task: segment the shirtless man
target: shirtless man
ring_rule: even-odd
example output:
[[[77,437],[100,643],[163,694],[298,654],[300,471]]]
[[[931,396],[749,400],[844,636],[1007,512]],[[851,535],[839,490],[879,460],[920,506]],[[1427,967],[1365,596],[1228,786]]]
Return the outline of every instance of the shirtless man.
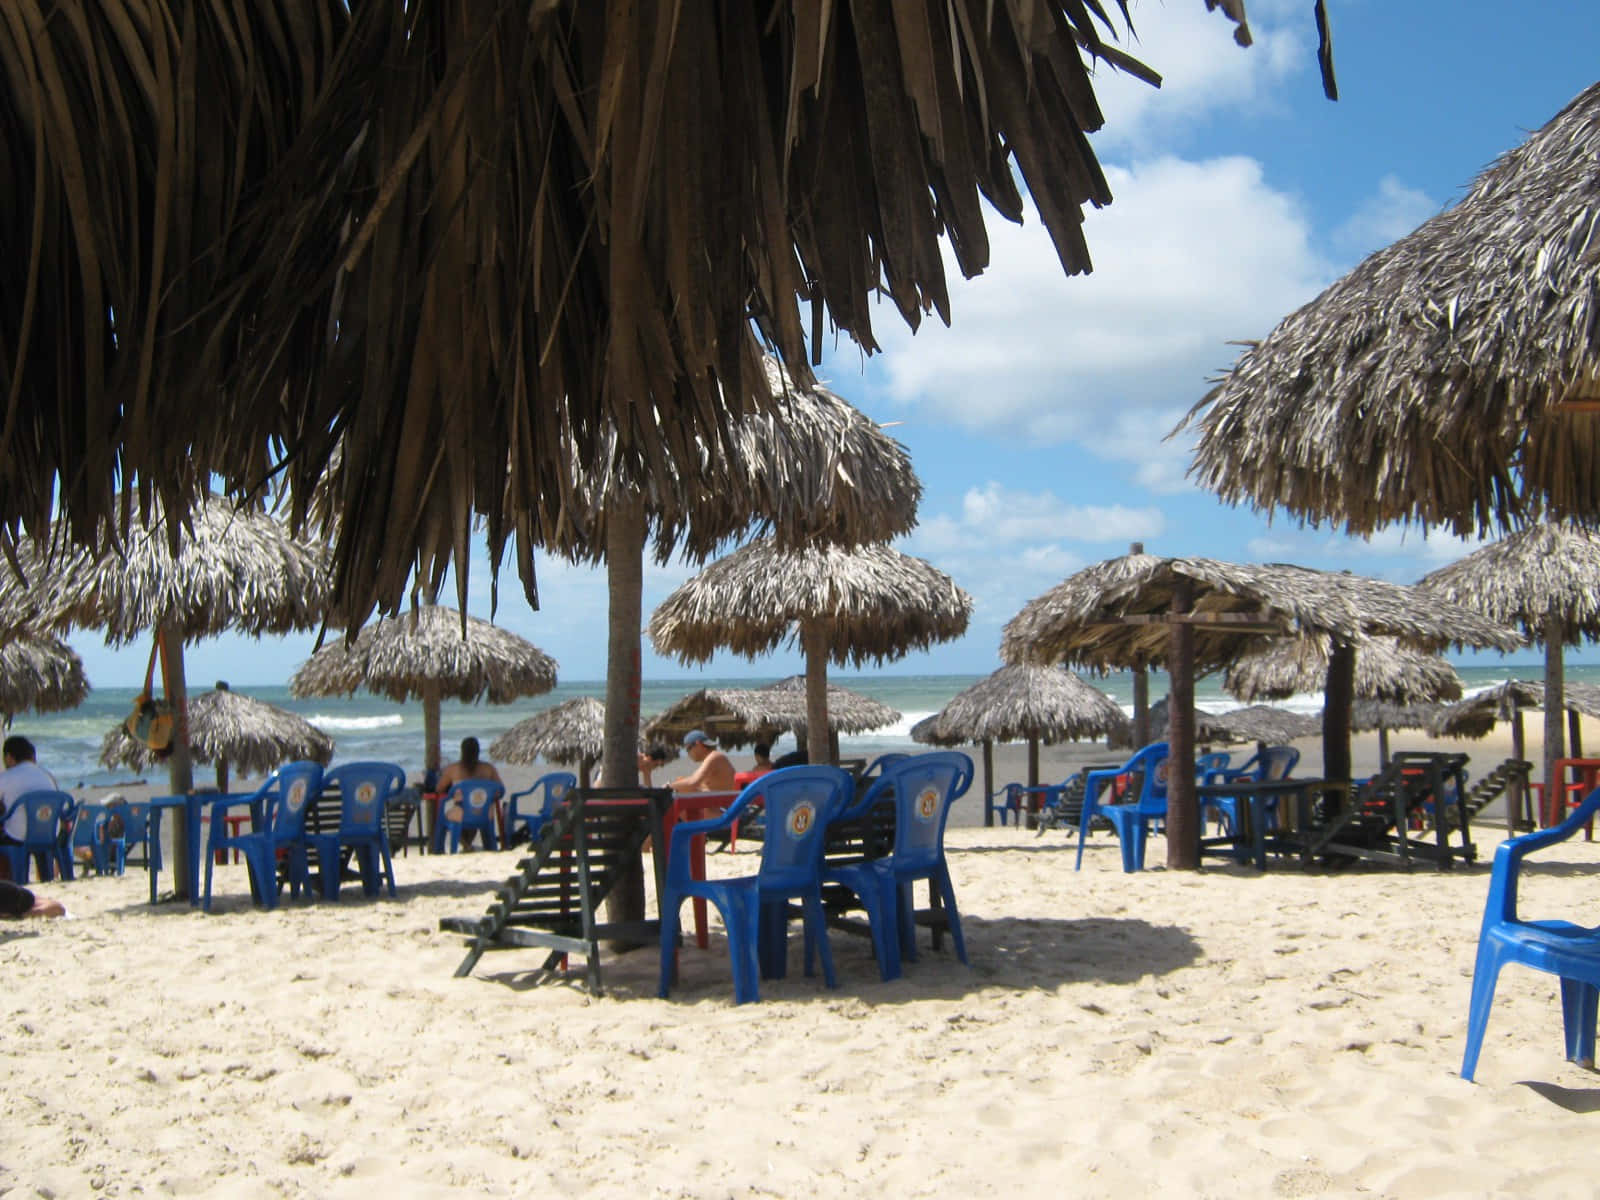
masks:
[[[672,781],[668,786],[675,792],[732,792],[738,790],[735,781],[735,768],[726,754],[716,747],[703,731],[693,730],[684,736],[683,745],[688,756],[697,766],[691,774]]]

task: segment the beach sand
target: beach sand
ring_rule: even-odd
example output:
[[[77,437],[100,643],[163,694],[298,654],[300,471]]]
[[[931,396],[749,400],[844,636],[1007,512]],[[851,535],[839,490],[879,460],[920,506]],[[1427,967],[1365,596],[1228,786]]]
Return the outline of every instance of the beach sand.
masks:
[[[876,1195],[1271,1196],[1589,1196],[1594,1186],[1586,1151],[1600,1080],[1563,1059],[1554,979],[1515,969],[1503,975],[1475,1086],[1458,1079],[1475,943],[1496,833],[1484,829],[1473,869],[1318,873],[1211,866],[1201,872],[1121,874],[1114,839],[1097,834],[1078,873],[1066,834],[959,827],[947,839],[972,967],[927,949],[900,981],[881,983],[864,940],[835,934],[840,989],[803,977],[794,937],[788,979],[764,983],[761,1005],[734,1008],[725,942],[683,952],[682,984],[666,1002],[655,997],[656,952],[606,956],[607,996],[592,1000],[577,982],[533,984],[540,951],[490,953],[469,979],[452,979],[464,940],[437,931],[441,916],[480,914],[514,854],[397,858],[400,899],[286,905],[270,913],[250,908],[243,866],[220,869],[216,913],[145,904],[143,872],[42,887],[66,901],[76,919],[3,926],[7,1068],[0,1195],[384,1196],[789,1196],[870,1188]],[[1600,845],[1577,840],[1544,852],[1523,888],[1523,911],[1565,916],[1586,908],[1600,878]],[[753,850],[711,856],[715,872],[753,871]]]

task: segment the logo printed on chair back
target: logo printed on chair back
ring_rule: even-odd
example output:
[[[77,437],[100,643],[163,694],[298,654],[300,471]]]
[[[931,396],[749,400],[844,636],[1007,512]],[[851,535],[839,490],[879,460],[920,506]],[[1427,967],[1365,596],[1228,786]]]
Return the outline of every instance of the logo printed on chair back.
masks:
[[[1155,775],[1156,783],[1161,786],[1165,786],[1168,782],[1169,760],[1163,758],[1157,765],[1155,769]]]
[[[795,804],[788,814],[786,825],[786,831],[789,837],[797,839],[805,837],[814,828],[817,814],[816,806],[810,801],[804,800]]]
[[[377,794],[377,786],[370,782],[364,782],[356,790],[355,803],[358,808],[365,809],[371,808],[375,802]]]
[[[920,821],[927,822],[934,819],[938,811],[941,794],[938,788],[930,785],[917,794],[913,808],[914,814]]]
[[[298,812],[304,805],[306,801],[307,783],[303,780],[296,780],[290,787],[284,800],[290,812]]]
[[[51,805],[47,803],[40,803],[35,810],[35,818],[41,822],[45,822],[51,819],[53,812]]]
[[[566,789],[566,784],[559,782],[549,785],[549,793],[552,799],[558,801],[564,796]]]
[[[474,788],[468,790],[466,794],[467,803],[473,812],[479,812],[485,809],[488,802],[489,794],[487,788]]]

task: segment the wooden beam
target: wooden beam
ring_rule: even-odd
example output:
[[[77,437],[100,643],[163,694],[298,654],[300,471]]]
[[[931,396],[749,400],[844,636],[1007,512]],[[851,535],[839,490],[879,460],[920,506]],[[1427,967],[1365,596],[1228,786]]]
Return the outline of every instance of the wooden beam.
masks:
[[[1198,869],[1200,830],[1194,771],[1194,622],[1176,620],[1171,622],[1169,660],[1170,681],[1167,838],[1167,864],[1170,869]],[[1186,580],[1180,580],[1172,597],[1172,616],[1185,616],[1192,601],[1192,585]]]
[[[1287,630],[1285,622],[1266,612],[1167,612],[1144,614],[1127,614],[1092,622],[1099,625],[1184,625],[1198,627],[1213,626],[1235,632],[1259,632],[1271,634],[1285,634]]]

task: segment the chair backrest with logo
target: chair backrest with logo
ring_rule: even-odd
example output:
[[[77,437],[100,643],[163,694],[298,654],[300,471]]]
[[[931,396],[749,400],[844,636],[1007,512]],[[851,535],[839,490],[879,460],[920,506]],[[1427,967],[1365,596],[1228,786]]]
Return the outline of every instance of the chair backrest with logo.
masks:
[[[896,868],[917,869],[934,864],[942,855],[942,841],[951,803],[968,790],[974,774],[972,759],[963,753],[952,751],[937,751],[913,756],[885,769],[885,782],[893,787],[896,801],[894,857]]]
[[[346,835],[361,834],[376,835],[382,827],[386,802],[405,786],[404,770],[396,764],[376,761],[360,761],[340,764],[325,773],[323,787],[337,786],[341,797],[339,832]]]
[[[853,776],[839,768],[823,765],[806,765],[773,770],[748,785],[740,798],[748,804],[759,800],[765,809],[764,838],[760,877],[764,885],[776,887],[799,886],[815,881],[820,870],[826,825],[839,815],[853,796]]]
[[[279,844],[300,839],[304,835],[307,813],[312,801],[322,790],[324,769],[319,763],[307,761],[284,764],[275,774],[276,791],[269,796],[268,826],[274,842]]]

